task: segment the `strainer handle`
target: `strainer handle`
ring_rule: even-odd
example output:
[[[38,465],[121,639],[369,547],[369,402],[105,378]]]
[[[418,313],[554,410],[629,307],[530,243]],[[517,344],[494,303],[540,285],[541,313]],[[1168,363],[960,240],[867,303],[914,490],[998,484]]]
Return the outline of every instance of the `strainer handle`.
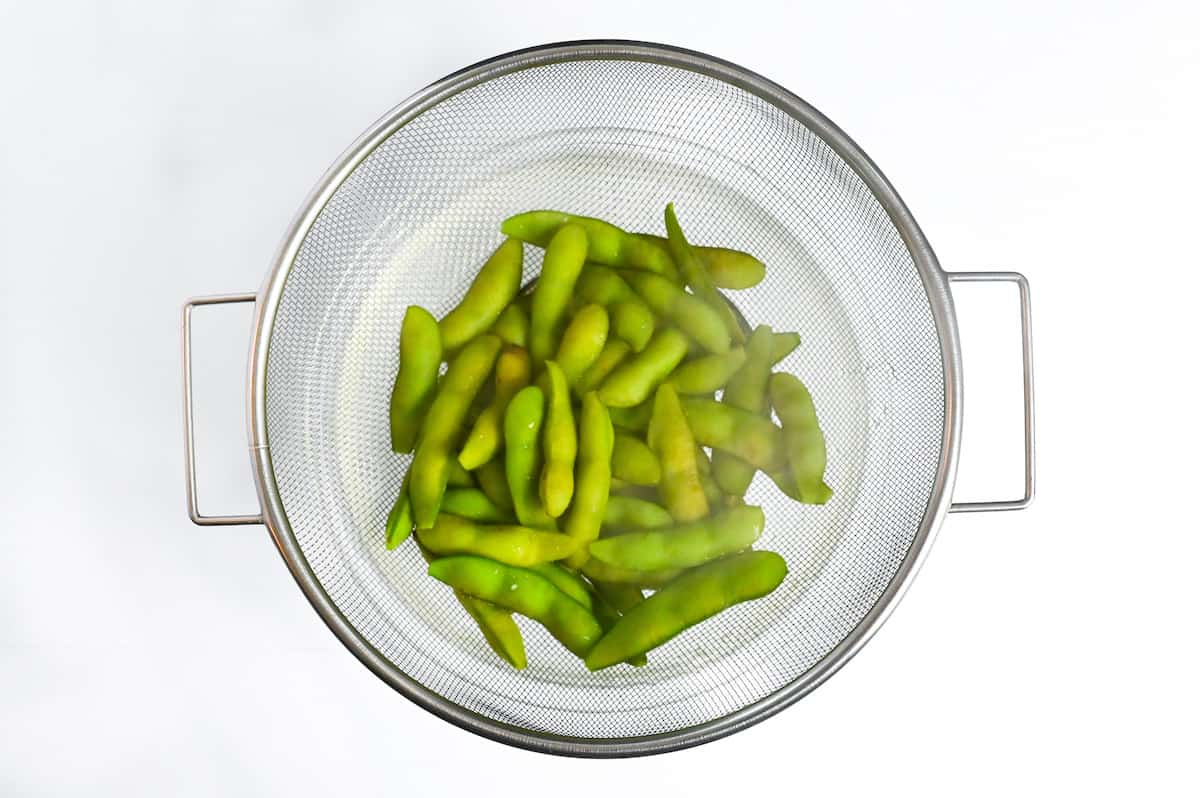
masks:
[[[946,275],[950,283],[961,282],[1014,282],[1019,289],[1021,321],[1023,376],[1024,418],[1024,495],[1020,499],[964,502],[952,502],[948,512],[986,512],[1024,509],[1032,502],[1035,492],[1035,454],[1034,433],[1035,425],[1033,363],[1031,343],[1032,332],[1029,285],[1025,276],[1017,272],[1003,271],[982,271],[978,272],[951,272]]]
[[[201,526],[247,525],[262,524],[263,520],[261,513],[254,515],[202,515],[198,509],[195,471],[192,384],[191,321],[193,308],[200,306],[256,302],[256,295],[252,293],[196,297],[188,300],[183,307],[182,341],[183,351],[183,385],[184,407],[186,492],[189,517],[194,524]]]

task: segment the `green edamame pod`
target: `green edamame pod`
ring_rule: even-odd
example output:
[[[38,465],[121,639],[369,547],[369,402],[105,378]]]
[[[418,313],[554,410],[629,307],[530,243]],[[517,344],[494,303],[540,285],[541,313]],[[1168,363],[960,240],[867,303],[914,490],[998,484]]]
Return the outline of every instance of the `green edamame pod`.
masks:
[[[539,490],[543,505],[550,516],[556,518],[566,510],[574,493],[574,468],[578,447],[576,428],[569,390],[565,376],[557,363],[553,361],[546,361],[545,370],[538,382],[546,398],[546,414],[543,435],[544,464],[542,470]]]
[[[523,640],[519,628],[513,619],[511,612],[485,601],[456,590],[455,595],[460,603],[477,624],[490,648],[499,656],[518,670],[525,669],[527,662]]]
[[[678,577],[681,571],[674,569],[653,572],[641,571],[616,567],[595,558],[589,558],[582,567],[581,571],[590,581],[630,585],[652,589],[660,587]]]
[[[640,301],[619,301],[609,306],[613,334],[628,344],[633,351],[641,352],[652,337],[656,324],[654,315],[649,306]]]
[[[555,529],[555,520],[547,514],[541,504],[538,489],[538,481],[542,467],[540,436],[545,414],[544,394],[539,387],[531,385],[518,392],[510,402],[505,417],[505,442],[506,476],[514,510],[520,523],[524,526],[545,529]]]
[[[651,398],[631,407],[609,407],[610,416],[615,426],[633,432],[644,432],[647,428],[652,413],[653,399]]]
[[[691,568],[751,546],[760,536],[766,521],[761,507],[742,506],[733,508],[707,518],[671,527],[631,532],[622,535],[604,538],[590,544],[589,553],[591,557],[621,568],[646,571]]]
[[[580,417],[579,434],[578,478],[573,503],[563,526],[564,532],[579,543],[579,549],[567,558],[567,564],[578,569],[588,557],[580,552],[588,543],[598,537],[605,513],[610,490],[611,464],[614,447],[614,433],[608,410],[593,391],[583,397]]]
[[[592,597],[587,583],[574,572],[556,563],[550,562],[534,566],[529,569],[547,579],[566,595],[575,600],[590,610],[594,610]]]
[[[765,276],[765,264],[750,254],[737,250],[718,247],[696,246],[695,249],[714,284],[718,287],[736,290],[751,288],[761,282]]]
[[[801,337],[799,333],[793,332],[778,332],[773,334],[771,356],[772,365],[776,365],[793,352],[801,344]]]
[[[447,486],[458,488],[472,488],[476,486],[473,478],[469,472],[461,466],[457,459],[452,457],[449,461],[447,468]]]
[[[621,275],[654,312],[677,327],[710,352],[719,353],[728,351],[732,340],[720,313],[700,298],[686,292],[670,280],[651,274],[626,271]]]
[[[713,477],[712,470],[712,464],[707,453],[702,446],[697,445],[697,455],[696,455],[700,484],[711,507],[717,507],[727,504],[726,497]]]
[[[525,567],[561,559],[577,550],[580,544],[564,534],[510,524],[483,524],[443,512],[431,529],[418,529],[417,536],[422,546],[437,555],[474,554],[511,565]]]
[[[576,387],[581,377],[600,355],[606,343],[609,333],[609,316],[604,307],[596,304],[588,304],[581,308],[570,321],[564,331],[554,359],[561,368],[568,384],[572,388]]]
[[[498,319],[505,308],[519,291],[522,271],[523,247],[519,240],[510,238],[504,241],[485,263],[461,301],[440,323],[442,346],[448,351],[455,350],[477,335],[485,331]]]
[[[527,616],[544,625],[557,639],[578,656],[584,656],[603,632],[593,615],[582,605],[562,592],[544,577],[527,569],[514,567],[480,557],[461,555],[438,559],[428,566],[429,575],[459,590],[502,607]]]
[[[500,657],[518,670],[526,667],[526,655],[522,636],[509,611],[458,590],[454,590],[454,595],[464,609],[475,622],[490,648]],[[435,559],[432,553],[417,542],[418,547],[426,563],[430,565]]]
[[[769,393],[771,404],[783,424],[783,432],[787,447],[787,459],[793,482],[802,502],[820,504],[828,500],[831,492],[823,481],[827,455],[824,437],[819,426],[814,404],[810,393],[800,380],[791,374],[777,373],[770,376]]]
[[[505,471],[505,464],[501,458],[494,458],[475,469],[473,473],[480,488],[491,502],[496,506],[511,513],[513,509],[512,499]]]
[[[604,631],[610,629],[620,617],[623,611],[641,602],[644,598],[641,589],[632,585],[612,583],[592,583],[597,595],[593,610]],[[647,658],[643,653],[625,661],[638,668],[647,664]]]
[[[568,224],[576,225],[586,232],[590,259],[603,264],[648,270],[674,278],[677,269],[667,252],[607,222],[594,218],[547,210],[535,210],[511,216],[502,223],[501,230],[506,234],[545,248],[560,228]]]
[[[431,529],[437,517],[452,461],[451,450],[462,432],[463,423],[472,401],[487,380],[500,348],[500,339],[486,333],[471,340],[453,360],[439,386],[435,397],[426,417],[411,468],[410,494],[417,528]]]
[[[656,456],[649,446],[639,439],[624,433],[615,434],[612,458],[612,475],[628,483],[638,485],[657,485],[662,477],[661,467]]]
[[[696,443],[677,394],[671,385],[660,385],[657,391],[647,434],[648,443],[659,459],[662,470],[659,492],[668,511],[677,521],[691,521],[709,515],[709,505],[699,478],[696,456]]]
[[[798,488],[790,466],[780,471],[768,473],[769,476],[782,493],[795,501],[817,505],[826,503],[833,494],[832,488],[823,481],[818,485],[812,485],[805,496]]]
[[[511,508],[502,508],[493,503],[483,491],[475,488],[456,488],[445,491],[440,512],[482,523],[511,523],[515,520]]]
[[[692,359],[681,364],[672,373],[668,380],[680,394],[698,394],[709,395],[725,386],[746,360],[746,351],[739,347],[722,354],[712,354]]]
[[[392,449],[399,453],[412,451],[421,423],[434,396],[442,357],[441,337],[436,319],[425,309],[415,305],[408,307],[402,324],[399,347],[400,361],[390,401],[390,426]]]
[[[500,447],[503,434],[503,415],[513,395],[530,382],[531,372],[530,359],[526,350],[515,347],[507,347],[498,357],[495,369],[495,389],[492,400],[479,416],[468,434],[458,458],[459,463],[467,470],[474,470],[494,456]]]
[[[411,503],[408,490],[409,482],[407,473],[401,485],[399,494],[387,518],[385,530],[385,545],[387,550],[394,550],[411,534],[413,526],[413,519]]]
[[[603,525],[605,529],[623,530],[628,529],[645,529],[672,525],[675,521],[667,510],[654,502],[627,496],[610,496],[606,509]]]
[[[673,260],[687,283],[699,297],[717,312],[734,342],[742,343],[745,339],[745,334],[737,317],[732,308],[716,288],[710,276],[684,235],[678,220],[672,203],[668,203],[665,210],[665,221],[668,234],[668,249]]]
[[[764,596],[777,588],[787,574],[787,567],[782,557],[772,552],[752,551],[707,564],[685,573],[627,612],[594,646],[586,656],[585,662],[590,671],[605,668],[663,644],[688,628],[736,604]]]
[[[708,399],[689,397],[681,402],[690,429],[700,444],[729,453],[764,471],[777,471],[786,464],[786,456],[782,431],[768,419],[757,414]]]
[[[599,582],[592,582],[593,586],[600,598],[619,613],[624,613],[644,600],[644,595],[641,588],[630,584]]]
[[[529,324],[528,314],[519,303],[513,302],[508,305],[491,328],[491,332],[497,336],[508,345],[528,348]]]
[[[581,396],[591,391],[596,390],[603,381],[630,353],[630,347],[626,342],[610,337],[606,342],[600,354],[593,363],[580,378],[576,386],[576,393]]]
[[[688,345],[687,338],[678,330],[668,327],[657,332],[643,351],[626,359],[605,379],[599,390],[600,399],[610,407],[632,407],[647,399],[658,384],[670,374],[687,353]]]
[[[577,281],[575,290],[579,298],[583,301],[602,305],[607,307],[620,302],[645,303],[638,294],[617,272],[610,268],[590,261],[584,265]]]
[[[655,326],[655,316],[651,308],[626,281],[612,269],[589,262],[583,268],[576,285],[576,293],[581,300],[607,307],[610,317],[612,334],[627,342],[634,351],[641,351],[652,336]]]
[[[754,331],[747,345],[745,362],[728,383],[722,398],[723,404],[762,415],[766,409],[767,395],[767,382],[770,372],[776,338],[768,325],[759,325]],[[736,496],[744,495],[754,477],[755,467],[733,454],[717,450],[713,457],[713,477],[724,492]]]
[[[588,241],[586,233],[577,225],[567,224],[559,228],[547,245],[541,273],[534,287],[531,303],[531,314],[529,340],[530,350],[535,368],[553,356],[566,312],[575,284],[588,253]]]
[[[765,276],[765,264],[750,254],[737,250],[720,247],[693,245],[693,250],[698,254],[712,281],[717,287],[736,290],[750,288],[758,284]],[[637,233],[639,237],[667,248],[667,238],[649,234]]]

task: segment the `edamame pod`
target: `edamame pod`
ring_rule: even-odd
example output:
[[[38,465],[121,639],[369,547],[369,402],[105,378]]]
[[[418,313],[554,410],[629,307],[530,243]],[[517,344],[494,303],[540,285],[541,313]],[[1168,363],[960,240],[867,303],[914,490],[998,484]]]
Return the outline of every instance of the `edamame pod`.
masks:
[[[546,248],[553,237],[564,225],[576,225],[587,233],[590,260],[609,265],[642,269],[674,278],[677,272],[669,254],[657,246],[602,220],[555,211],[537,210],[514,215],[505,220],[500,227],[503,233]]]
[[[408,490],[409,482],[407,473],[401,485],[399,494],[387,518],[385,530],[385,545],[387,550],[394,550],[411,534],[413,526],[413,519],[411,503]]]
[[[754,331],[747,345],[745,362],[728,383],[722,398],[724,404],[761,415],[766,410],[767,396],[767,381],[771,370],[775,338],[770,327],[760,324]],[[716,450],[713,459],[713,476],[718,486],[726,493],[737,496],[744,495],[754,477],[755,467],[731,453]]]
[[[595,558],[589,558],[582,567],[581,571],[590,581],[624,584],[653,589],[668,583],[680,575],[681,571],[673,569],[665,571],[648,572],[616,567]]]
[[[588,304],[581,308],[571,320],[564,331],[554,359],[561,368],[569,386],[574,388],[588,368],[595,362],[603,350],[609,335],[610,325],[609,316],[604,307],[596,304]]]
[[[621,496],[610,496],[606,509],[603,526],[607,530],[646,529],[671,525],[675,521],[667,510],[654,502],[633,497]]]
[[[603,629],[606,631],[614,625],[623,611],[641,602],[644,598],[641,589],[632,585],[612,583],[592,583],[598,597],[593,606],[594,612]],[[627,660],[627,664],[637,667],[641,667],[647,664],[647,658],[643,653]]]
[[[729,503],[726,496],[721,490],[712,475],[712,464],[707,453],[702,446],[697,445],[697,452],[696,456],[699,478],[702,488],[711,507],[723,506]]]
[[[524,645],[520,630],[513,618],[511,612],[486,601],[456,590],[454,595],[476,623],[489,646],[496,654],[518,670],[524,669],[527,663]]]
[[[582,551],[587,543],[598,538],[610,492],[611,466],[614,447],[614,433],[608,410],[593,391],[583,398],[580,418],[579,441],[578,476],[573,503],[563,526],[564,532],[579,543],[579,548],[567,558],[567,565],[577,568],[588,558]]]
[[[576,285],[576,293],[582,301],[608,306],[621,302],[643,303],[638,293],[614,269],[589,261],[582,269]]]
[[[471,340],[451,362],[426,417],[411,468],[410,492],[417,528],[430,529],[436,520],[447,482],[452,448],[461,434],[463,422],[472,401],[485,382],[499,353],[500,339],[486,333]]]
[[[631,350],[629,345],[624,341],[613,338],[609,338],[600,354],[579,380],[576,386],[576,393],[582,396],[591,391],[596,390],[603,381],[629,354]]]
[[[437,378],[442,358],[441,336],[436,319],[426,310],[416,305],[408,307],[402,324],[399,344],[400,362],[391,396],[389,413],[392,449],[399,453],[412,451],[421,423],[436,391]]]
[[[729,350],[731,338],[720,313],[700,298],[684,291],[671,281],[653,274],[626,271],[621,275],[654,312],[677,327],[710,352],[721,353]]]
[[[624,613],[644,600],[644,595],[641,588],[629,584],[598,582],[594,582],[593,585],[599,597],[619,613]]]
[[[503,416],[512,397],[530,381],[531,373],[530,359],[526,350],[516,347],[508,347],[499,355],[495,369],[495,389],[492,400],[479,416],[468,434],[458,459],[464,469],[473,470],[492,459],[500,447],[503,435]]]
[[[718,287],[736,290],[751,288],[761,282],[765,276],[765,264],[750,254],[737,250],[719,247],[694,246],[712,281]]]
[[[458,590],[454,590],[454,595],[464,609],[475,622],[492,651],[518,670],[526,668],[526,655],[522,636],[509,611]],[[432,563],[435,559],[432,553],[417,542],[418,547],[426,563]]]
[[[528,315],[518,302],[513,302],[508,305],[491,328],[491,332],[496,335],[507,344],[524,348],[528,348],[529,322]]]
[[[725,386],[746,360],[746,351],[739,347],[722,354],[711,354],[686,361],[676,368],[668,378],[668,382],[673,385],[680,394],[710,395]]]
[[[576,428],[569,390],[564,373],[555,361],[547,361],[539,383],[546,398],[546,415],[543,436],[544,463],[539,488],[543,506],[550,517],[557,518],[566,510],[574,493],[574,468],[578,447]]]
[[[799,333],[793,332],[778,332],[773,334],[771,354],[772,365],[776,365],[793,352],[801,344],[801,337]]]
[[[492,503],[503,510],[511,513],[513,509],[512,499],[505,471],[505,465],[501,458],[493,458],[476,469],[473,473],[480,488]]]
[[[576,551],[580,543],[563,534],[511,524],[483,524],[446,513],[441,513],[432,529],[419,529],[416,534],[423,547],[438,555],[473,554],[511,565],[526,567],[563,558]]]
[[[656,456],[649,446],[639,439],[625,433],[619,433],[615,435],[612,456],[612,475],[628,483],[638,485],[657,485],[662,477],[661,467]]]
[[[822,505],[832,493],[822,480],[826,464],[826,447],[824,437],[819,426],[814,404],[810,393],[800,380],[791,374],[777,373],[770,376],[769,391],[771,404],[783,424],[783,432],[787,447],[788,465],[795,488],[802,502]]]
[[[745,340],[745,334],[737,317],[730,305],[715,287],[710,276],[684,235],[678,220],[672,203],[668,203],[665,210],[665,221],[668,234],[668,246],[672,259],[695,294],[717,312],[733,341],[740,343]]]
[[[682,406],[690,429],[699,443],[734,455],[755,467],[769,472],[781,469],[786,464],[786,452],[783,443],[782,430],[765,417],[708,399],[688,397],[682,400]]]
[[[445,491],[440,512],[483,523],[511,523],[515,520],[511,508],[503,508],[494,504],[483,491],[475,488],[456,488]]]
[[[440,323],[442,345],[448,351],[456,350],[477,335],[487,330],[499,317],[519,290],[522,271],[523,249],[521,242],[516,239],[506,239],[485,263],[460,302]]]
[[[549,562],[530,567],[530,570],[544,577],[565,594],[590,610],[594,609],[592,596],[587,583],[573,571],[553,562]]]
[[[653,399],[651,398],[631,407],[609,407],[610,416],[615,426],[633,432],[644,432],[647,428],[652,413]]]
[[[626,342],[634,352],[641,352],[645,347],[653,335],[656,324],[654,314],[643,301],[620,301],[609,306],[609,310],[613,335]]]
[[[662,479],[659,486],[659,492],[668,511],[677,521],[692,521],[709,515],[709,504],[700,482],[696,457],[696,443],[677,394],[671,385],[660,385],[657,391],[647,434],[648,443],[659,459],[662,469]]]
[[[559,229],[548,242],[540,276],[535,284],[531,302],[529,348],[535,366],[539,366],[554,354],[566,310],[570,301],[576,281],[588,253],[587,234],[578,225],[566,224]]]
[[[631,407],[647,399],[658,384],[674,369],[687,353],[688,345],[687,339],[680,331],[673,328],[665,328],[657,332],[643,351],[626,359],[605,379],[599,390],[600,399],[609,407]]]
[[[545,408],[544,395],[539,387],[531,385],[518,392],[510,402],[505,415],[505,461],[507,481],[516,517],[523,526],[544,529],[555,529],[555,521],[545,511],[541,504],[538,489],[538,482],[542,464],[540,433],[544,422]]]
[[[608,667],[663,644],[688,628],[736,604],[764,596],[775,590],[787,575],[787,567],[782,557],[772,552],[753,551],[713,562],[687,572],[632,608],[594,645],[584,660],[590,671]]]
[[[650,530],[637,531],[598,540],[590,544],[589,552],[592,557],[617,567],[646,571],[691,568],[750,546],[761,536],[765,522],[765,517],[761,507],[742,506],[690,523]]]
[[[583,606],[562,592],[544,577],[527,569],[514,567],[480,557],[461,555],[438,559],[428,566],[429,575],[459,590],[507,609],[523,614],[544,625],[557,639],[578,656],[585,656],[601,635],[602,631],[593,615]]]
[[[738,250],[693,244],[693,250],[698,254],[712,281],[717,287],[736,290],[750,288],[758,284],[765,276],[765,264],[750,254]],[[637,233],[639,237],[653,242],[667,249],[667,238],[650,234]]]
[[[453,457],[449,459],[447,471],[447,486],[458,488],[471,488],[475,487],[475,482],[471,474],[461,466],[457,459]]]

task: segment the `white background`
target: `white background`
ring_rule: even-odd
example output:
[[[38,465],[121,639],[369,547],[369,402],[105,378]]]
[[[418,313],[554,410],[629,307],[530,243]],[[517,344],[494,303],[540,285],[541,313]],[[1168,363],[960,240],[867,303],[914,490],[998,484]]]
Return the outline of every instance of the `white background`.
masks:
[[[5,3],[0,6],[0,719],[0,795],[312,794],[381,795],[1196,794],[1198,576],[1196,369],[1200,155],[1200,16],[1194,3],[962,3],[546,2],[468,3]],[[820,690],[769,722],[703,748],[636,761],[594,762],[549,758],[483,741],[434,718],[394,693],[346,652],[307,606],[262,528],[196,529],[183,512],[178,312],[187,295],[256,289],[287,222],[323,169],[375,118],[421,86],[467,64],[516,47],[583,36],[660,40],[713,53],[774,78],[817,106],[851,134],[899,188],[947,269],[1018,268],[1033,282],[1038,389],[1040,498],[1026,513],[949,517],[912,591],[865,651]],[[1004,496],[1020,487],[1016,306],[1011,290],[975,288],[960,292],[968,407],[959,498]],[[254,511],[242,409],[248,307],[209,312],[197,319],[202,495],[207,512]]]

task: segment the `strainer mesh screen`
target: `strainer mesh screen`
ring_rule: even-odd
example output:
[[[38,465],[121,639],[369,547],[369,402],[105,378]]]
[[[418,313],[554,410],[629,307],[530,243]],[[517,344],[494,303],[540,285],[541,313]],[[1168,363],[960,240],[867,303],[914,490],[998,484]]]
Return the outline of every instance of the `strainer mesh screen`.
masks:
[[[395,667],[439,695],[481,715],[537,733],[601,739],[669,732],[724,716],[765,697],[807,673],[862,619],[889,584],[921,525],[939,466],[945,410],[941,351],[930,305],[913,260],[886,213],[860,179],[823,141],[786,112],[738,87],[686,69],[637,61],[588,59],[502,72],[433,106],[390,136],[347,178],[311,227],[287,278],[270,338],[265,395],[270,458],[288,524],[317,579],[349,623]],[[781,552],[791,567],[787,581],[768,598],[727,611],[650,654],[650,666],[590,673],[535,623],[522,619],[530,665],[517,673],[496,659],[448,589],[430,579],[414,545],[384,551],[383,525],[409,461],[389,451],[387,404],[397,359],[397,338],[406,305],[419,303],[440,316],[460,297],[482,261],[499,242],[498,224],[515,211],[546,207],[598,216],[634,230],[662,232],[662,208],[673,200],[692,241],[746,249],[768,263],[768,278],[759,286],[732,296],[748,320],[802,333],[804,344],[781,365],[810,385],[829,444],[830,505],[818,508],[795,505],[759,475],[747,498],[764,506],[769,521],[759,547]],[[527,278],[535,275],[542,253],[526,247]]]

